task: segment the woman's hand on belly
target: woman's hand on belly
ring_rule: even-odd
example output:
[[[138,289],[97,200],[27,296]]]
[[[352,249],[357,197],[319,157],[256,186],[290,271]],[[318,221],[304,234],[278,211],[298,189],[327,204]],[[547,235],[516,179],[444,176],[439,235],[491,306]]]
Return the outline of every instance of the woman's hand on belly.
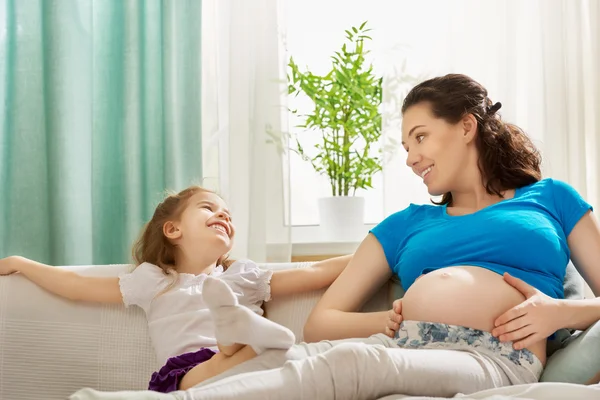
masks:
[[[565,325],[561,319],[565,314],[560,311],[560,302],[546,295],[540,291],[517,278],[505,273],[504,278],[505,281],[525,296],[525,301],[511,308],[495,320],[495,327],[492,332],[494,336],[498,337],[500,341],[505,342],[513,341],[515,349],[521,349],[526,348],[535,343],[546,338]]]

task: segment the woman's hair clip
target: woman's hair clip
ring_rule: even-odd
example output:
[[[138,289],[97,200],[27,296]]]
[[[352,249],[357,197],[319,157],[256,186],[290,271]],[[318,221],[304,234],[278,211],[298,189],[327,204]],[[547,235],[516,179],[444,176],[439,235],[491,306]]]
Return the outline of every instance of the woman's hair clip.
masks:
[[[501,107],[503,105],[499,102],[497,102],[493,105],[488,107],[487,109],[487,113],[488,115],[492,115],[496,113]]]

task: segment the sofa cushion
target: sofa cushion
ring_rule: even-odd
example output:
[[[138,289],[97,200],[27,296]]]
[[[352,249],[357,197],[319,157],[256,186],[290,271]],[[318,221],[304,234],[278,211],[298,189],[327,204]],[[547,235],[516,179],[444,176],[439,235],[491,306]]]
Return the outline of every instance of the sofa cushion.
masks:
[[[560,382],[580,384],[584,384],[600,371],[600,320],[585,331],[574,335],[565,347],[557,351],[549,358],[545,369],[540,380],[543,382]]]

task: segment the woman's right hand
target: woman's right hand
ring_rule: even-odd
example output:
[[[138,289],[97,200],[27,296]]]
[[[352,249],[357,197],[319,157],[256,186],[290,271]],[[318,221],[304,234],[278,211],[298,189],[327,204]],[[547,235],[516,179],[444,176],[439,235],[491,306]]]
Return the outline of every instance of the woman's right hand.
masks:
[[[15,267],[14,263],[15,257],[5,257],[7,258],[0,259],[0,276],[13,274],[14,273],[18,272],[18,271]]]
[[[393,302],[393,306],[391,310],[389,310],[388,314],[388,318],[386,323],[385,334],[393,339],[403,319],[401,312],[402,312],[402,299],[398,299]]]

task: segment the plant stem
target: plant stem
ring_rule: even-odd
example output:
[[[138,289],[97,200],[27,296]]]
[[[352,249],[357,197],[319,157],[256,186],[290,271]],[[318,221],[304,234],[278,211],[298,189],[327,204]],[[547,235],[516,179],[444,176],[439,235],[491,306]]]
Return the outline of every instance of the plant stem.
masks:
[[[344,172],[349,171],[350,160],[350,156],[351,152],[345,148],[349,146],[350,140],[350,134],[347,130],[346,126],[350,117],[352,110],[348,107],[347,107],[344,114],[343,121],[343,159],[343,168],[342,168]],[[343,195],[348,197],[349,190],[350,176],[344,176]]]
[[[335,151],[335,159],[336,159],[334,172],[333,177],[334,183],[333,192],[333,196],[338,196],[339,194],[339,176],[338,174],[339,172],[337,167],[340,165],[339,160],[339,156],[340,158],[339,152]],[[338,130],[334,130],[334,142],[337,146],[339,138]]]

